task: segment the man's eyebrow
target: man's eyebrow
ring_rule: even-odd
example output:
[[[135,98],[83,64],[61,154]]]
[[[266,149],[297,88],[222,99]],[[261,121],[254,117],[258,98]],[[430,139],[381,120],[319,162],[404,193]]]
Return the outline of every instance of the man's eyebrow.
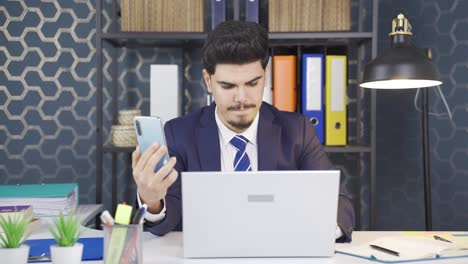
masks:
[[[236,84],[224,81],[217,81],[218,84],[225,85],[235,86]],[[263,76],[258,76],[246,82],[247,83],[251,83],[256,81],[262,77]]]
[[[223,81],[217,81],[218,84],[225,85],[234,86],[235,84],[229,82]]]
[[[262,77],[263,76],[258,76],[256,77],[251,80],[245,83],[251,83],[256,81]]]

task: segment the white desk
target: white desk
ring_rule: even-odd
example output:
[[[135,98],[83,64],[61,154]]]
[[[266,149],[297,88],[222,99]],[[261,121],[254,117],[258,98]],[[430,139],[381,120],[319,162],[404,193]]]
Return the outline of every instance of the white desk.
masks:
[[[178,263],[197,264],[217,264],[244,263],[249,264],[253,263],[258,264],[276,264],[297,263],[301,264],[330,263],[345,264],[368,263],[379,263],[368,260],[349,256],[341,254],[336,254],[331,258],[278,258],[222,259],[183,259],[182,237],[182,233],[178,232],[173,232],[164,237],[158,238],[149,234],[145,234],[144,251],[144,264],[157,263],[169,263],[174,264]],[[363,243],[375,239],[384,235],[394,234],[399,232],[353,232],[353,243]],[[463,258],[459,259],[443,260],[438,261],[414,262],[417,263],[429,263],[433,264],[442,263],[451,263],[455,264],[468,263],[468,258]],[[338,244],[338,247],[349,246],[349,244]]]
[[[349,256],[341,254],[336,254],[331,258],[251,258],[199,259],[183,259],[182,236],[182,232],[172,232],[163,237],[158,237],[146,232],[144,234],[144,264],[212,264],[292,264],[296,263],[301,264],[316,264],[320,263],[331,264],[347,264],[370,263],[379,263],[368,260]],[[362,231],[353,233],[353,243],[363,243],[385,235],[396,234],[400,232],[368,232]],[[433,261],[412,262],[418,264],[424,264],[428,263],[433,264],[464,264],[468,263],[468,258],[460,258],[458,259],[449,259]],[[82,237],[93,237],[102,236],[102,231],[87,229]],[[45,231],[33,235],[31,238],[50,238],[50,234]],[[82,262],[85,264],[102,264],[102,261]],[[349,244],[337,244],[337,248],[349,246]]]

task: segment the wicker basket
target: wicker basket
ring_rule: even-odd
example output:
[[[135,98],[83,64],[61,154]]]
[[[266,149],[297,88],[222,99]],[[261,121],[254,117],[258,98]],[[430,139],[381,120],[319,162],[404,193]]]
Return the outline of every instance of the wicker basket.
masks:
[[[141,112],[140,109],[128,109],[124,110],[120,110],[118,114],[118,122],[120,125],[124,125],[133,126],[133,118],[136,116],[141,116]]]
[[[121,0],[121,32],[205,32],[205,0]]]
[[[113,146],[120,147],[135,147],[137,144],[135,130],[133,125],[113,125],[111,129],[111,143]]]
[[[349,31],[351,28],[351,0],[268,0],[269,32],[307,32],[330,31]]]

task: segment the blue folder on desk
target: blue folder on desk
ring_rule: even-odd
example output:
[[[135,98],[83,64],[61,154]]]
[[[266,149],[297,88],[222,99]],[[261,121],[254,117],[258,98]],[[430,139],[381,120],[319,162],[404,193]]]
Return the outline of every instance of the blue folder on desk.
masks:
[[[103,237],[93,237],[91,238],[82,238],[78,239],[78,243],[83,243],[83,252],[82,261],[86,261],[103,260]],[[29,245],[30,249],[29,256],[39,256],[45,253],[45,256],[50,257],[50,246],[56,244],[56,241],[53,239],[30,239],[25,241],[25,244]],[[47,262],[51,260],[38,260],[36,261],[28,261],[29,263],[40,262]]]

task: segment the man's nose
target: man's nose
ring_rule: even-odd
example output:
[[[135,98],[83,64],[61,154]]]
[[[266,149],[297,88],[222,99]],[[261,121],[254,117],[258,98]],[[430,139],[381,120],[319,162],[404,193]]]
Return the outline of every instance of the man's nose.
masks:
[[[235,101],[240,102],[244,102],[246,99],[246,88],[242,86],[238,88],[235,96]]]

